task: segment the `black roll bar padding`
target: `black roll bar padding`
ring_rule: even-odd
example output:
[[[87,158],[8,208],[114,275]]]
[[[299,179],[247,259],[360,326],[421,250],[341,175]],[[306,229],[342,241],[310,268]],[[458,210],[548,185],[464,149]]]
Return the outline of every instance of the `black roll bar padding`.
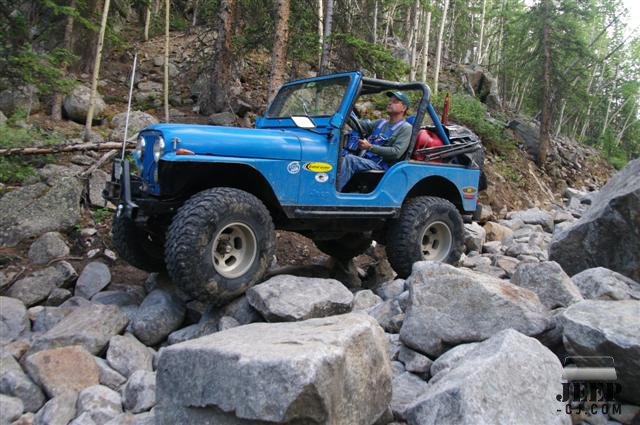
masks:
[[[125,217],[134,219],[138,208],[138,205],[133,202],[132,199],[131,192],[130,165],[129,161],[125,160],[122,163],[122,174],[120,179],[121,183],[121,201],[123,201],[124,207],[124,211]]]

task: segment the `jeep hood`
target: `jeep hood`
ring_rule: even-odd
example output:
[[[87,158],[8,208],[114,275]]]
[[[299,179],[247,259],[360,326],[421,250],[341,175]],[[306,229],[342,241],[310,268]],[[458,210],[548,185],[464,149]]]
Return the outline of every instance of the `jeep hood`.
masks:
[[[299,130],[295,129],[260,129],[184,124],[156,124],[144,129],[141,133],[150,130],[161,132],[165,140],[165,153],[172,152],[176,149],[186,149],[198,155],[210,155],[226,157],[233,157],[258,158],[284,160],[301,160],[301,146]],[[174,139],[178,140],[174,150]]]

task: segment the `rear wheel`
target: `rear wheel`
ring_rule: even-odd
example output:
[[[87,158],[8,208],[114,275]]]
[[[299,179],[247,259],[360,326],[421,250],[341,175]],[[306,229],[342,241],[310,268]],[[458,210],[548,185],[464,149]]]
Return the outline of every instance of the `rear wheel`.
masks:
[[[267,270],[275,250],[275,237],[274,228],[269,212],[262,202],[254,196],[246,192],[230,188],[213,188],[196,194],[181,207],[169,227],[165,252],[168,272],[173,281],[188,293],[197,299],[215,304],[221,304],[242,294],[250,287],[259,282]]]
[[[365,252],[371,245],[372,239],[371,232],[362,232],[354,233],[348,233],[339,238],[335,239],[321,240],[323,239],[314,239],[315,246],[324,253],[342,261],[347,261]]]
[[[411,199],[405,203],[401,211],[400,217],[389,222],[387,233],[387,255],[391,265],[400,278],[407,278],[411,273],[413,264],[417,261],[439,261],[452,264],[458,261],[463,251],[464,241],[464,230],[462,218],[455,206],[445,199],[434,197],[423,196]]]
[[[152,232],[137,226],[131,219],[121,216],[114,215],[112,222],[112,239],[114,247],[120,257],[136,268],[150,272],[157,272],[165,269],[164,254],[164,234],[165,228],[160,226]]]

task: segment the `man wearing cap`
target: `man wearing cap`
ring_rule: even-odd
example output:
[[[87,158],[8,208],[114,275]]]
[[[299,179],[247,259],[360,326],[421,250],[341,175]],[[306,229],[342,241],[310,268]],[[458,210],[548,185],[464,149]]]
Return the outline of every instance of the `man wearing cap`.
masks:
[[[368,139],[359,139],[358,147],[363,152],[360,156],[348,154],[344,157],[338,179],[338,188],[340,192],[355,173],[368,170],[385,170],[403,157],[410,143],[412,127],[405,119],[410,100],[402,91],[386,92],[389,99],[387,106],[388,120],[382,120],[372,121],[365,119],[359,121],[365,133],[371,134]]]

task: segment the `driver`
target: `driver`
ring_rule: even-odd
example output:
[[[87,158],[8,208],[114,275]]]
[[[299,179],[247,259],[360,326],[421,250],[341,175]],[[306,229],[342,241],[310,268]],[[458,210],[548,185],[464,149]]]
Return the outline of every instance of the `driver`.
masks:
[[[372,135],[367,139],[362,138],[358,142],[358,147],[361,151],[360,155],[348,153],[344,158],[338,177],[338,188],[340,192],[355,173],[368,170],[386,170],[392,165],[403,157],[410,143],[412,126],[404,120],[410,103],[407,95],[400,91],[390,92],[385,93],[390,97],[387,106],[388,120],[382,120],[372,121],[365,119],[359,121],[364,132]]]

